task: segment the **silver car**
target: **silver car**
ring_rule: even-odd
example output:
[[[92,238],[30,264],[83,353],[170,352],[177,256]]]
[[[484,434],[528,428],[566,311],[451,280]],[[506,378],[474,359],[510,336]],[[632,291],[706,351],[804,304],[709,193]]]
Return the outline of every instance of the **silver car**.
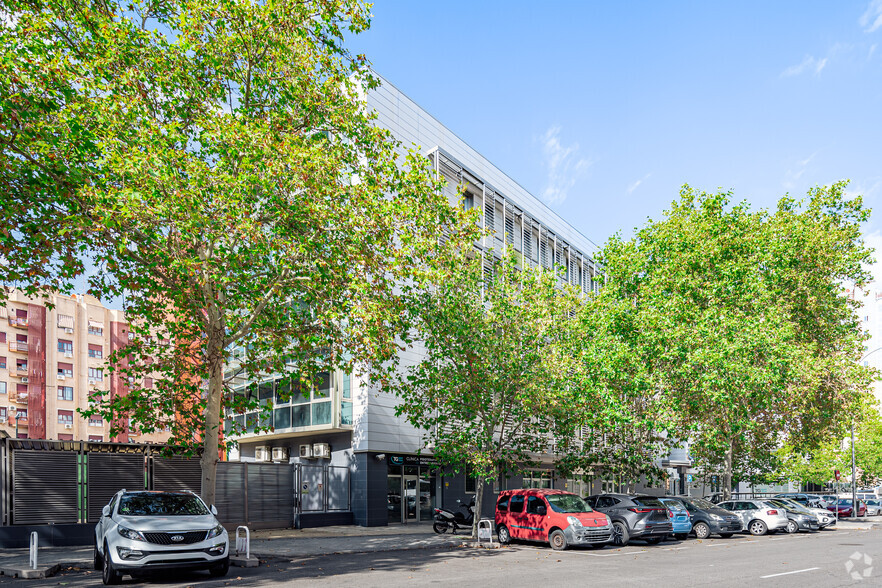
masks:
[[[797,503],[783,499],[774,498],[767,500],[767,503],[784,509],[787,513],[788,519],[787,533],[795,533],[801,531],[816,531],[820,529],[820,525],[817,516],[808,509]]]
[[[788,504],[794,507],[800,507],[809,511],[817,517],[820,529],[836,524],[836,517],[834,513],[825,508],[806,506],[796,501],[784,498],[777,498],[774,500],[779,500]]]
[[[145,491],[129,492],[121,489],[103,509],[102,516],[95,529],[95,568],[101,570],[104,584],[118,584],[124,574],[141,575],[168,569],[206,569],[215,577],[225,576],[229,568],[229,540],[227,532],[215,517],[217,511],[214,506],[210,508],[193,492],[161,492]]]
[[[876,516],[882,513],[882,502],[878,499],[870,499],[866,501],[867,516]]]
[[[734,500],[721,503],[717,506],[736,513],[742,521],[742,530],[757,536],[764,535],[768,532],[774,532],[787,529],[789,519],[785,510],[770,504],[762,500],[752,499],[748,500]]]

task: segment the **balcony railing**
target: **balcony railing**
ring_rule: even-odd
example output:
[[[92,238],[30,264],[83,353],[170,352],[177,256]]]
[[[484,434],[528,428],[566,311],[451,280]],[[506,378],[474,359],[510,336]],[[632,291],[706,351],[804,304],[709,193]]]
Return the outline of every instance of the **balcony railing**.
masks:
[[[24,342],[12,341],[8,341],[8,347],[10,351],[15,352],[28,353],[28,343]]]
[[[8,322],[10,326],[24,328],[28,328],[28,319],[23,317],[20,318],[16,317],[8,317]]]
[[[19,393],[10,396],[12,397],[9,399],[16,403],[23,404],[27,404],[28,400],[28,393]]]
[[[22,372],[27,373],[28,371],[28,367],[27,365],[17,364],[16,369],[17,372]]]

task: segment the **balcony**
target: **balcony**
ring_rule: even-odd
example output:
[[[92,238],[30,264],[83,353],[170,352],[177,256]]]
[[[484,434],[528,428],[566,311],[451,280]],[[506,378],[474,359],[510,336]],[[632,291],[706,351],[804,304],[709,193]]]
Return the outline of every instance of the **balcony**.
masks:
[[[28,353],[28,343],[24,342],[14,341],[8,341],[8,347],[9,351],[13,352]]]
[[[14,403],[27,405],[28,401],[28,393],[18,393],[10,395],[10,401]]]
[[[28,319],[26,318],[8,317],[8,324],[11,326],[21,328],[28,328]]]

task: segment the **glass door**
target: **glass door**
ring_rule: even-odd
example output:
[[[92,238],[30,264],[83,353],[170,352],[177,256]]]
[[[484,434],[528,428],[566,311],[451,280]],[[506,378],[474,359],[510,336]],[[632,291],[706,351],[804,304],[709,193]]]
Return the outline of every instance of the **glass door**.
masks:
[[[427,468],[421,468],[419,480],[419,520],[425,522],[433,520],[434,510],[436,506],[436,481],[431,471]]]
[[[388,523],[402,523],[402,498],[401,500],[402,478],[400,475],[387,475],[387,499]]]
[[[418,503],[419,499],[418,492],[418,477],[415,475],[406,475],[403,477],[404,489],[403,500],[405,509],[404,514],[405,518],[405,522],[414,522],[418,520]]]

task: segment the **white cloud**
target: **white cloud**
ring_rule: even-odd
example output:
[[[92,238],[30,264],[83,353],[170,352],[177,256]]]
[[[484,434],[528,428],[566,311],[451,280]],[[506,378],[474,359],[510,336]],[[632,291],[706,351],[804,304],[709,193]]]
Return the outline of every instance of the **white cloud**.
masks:
[[[652,175],[647,173],[644,177],[637,180],[629,185],[626,192],[630,195],[646,180]]]
[[[882,27],[882,0],[872,0],[868,5],[866,10],[859,19],[859,25],[863,28],[865,33],[871,33]]]
[[[568,146],[562,145],[560,138],[561,127],[556,125],[549,128],[541,139],[544,164],[547,170],[546,184],[541,193],[541,197],[546,203],[551,204],[563,202],[568,197],[568,192],[575,184],[578,179],[592,164],[591,160],[578,157],[579,146],[576,142]]]
[[[798,187],[798,182],[808,169],[809,165],[818,153],[817,151],[804,159],[795,161],[792,168],[787,170],[783,184],[784,188],[789,191],[793,190]]]
[[[828,58],[816,59],[815,57],[808,55],[801,63],[789,67],[781,73],[781,77],[790,77],[802,74],[803,73],[809,71],[814,73],[814,75],[819,75],[826,65],[828,61]]]

